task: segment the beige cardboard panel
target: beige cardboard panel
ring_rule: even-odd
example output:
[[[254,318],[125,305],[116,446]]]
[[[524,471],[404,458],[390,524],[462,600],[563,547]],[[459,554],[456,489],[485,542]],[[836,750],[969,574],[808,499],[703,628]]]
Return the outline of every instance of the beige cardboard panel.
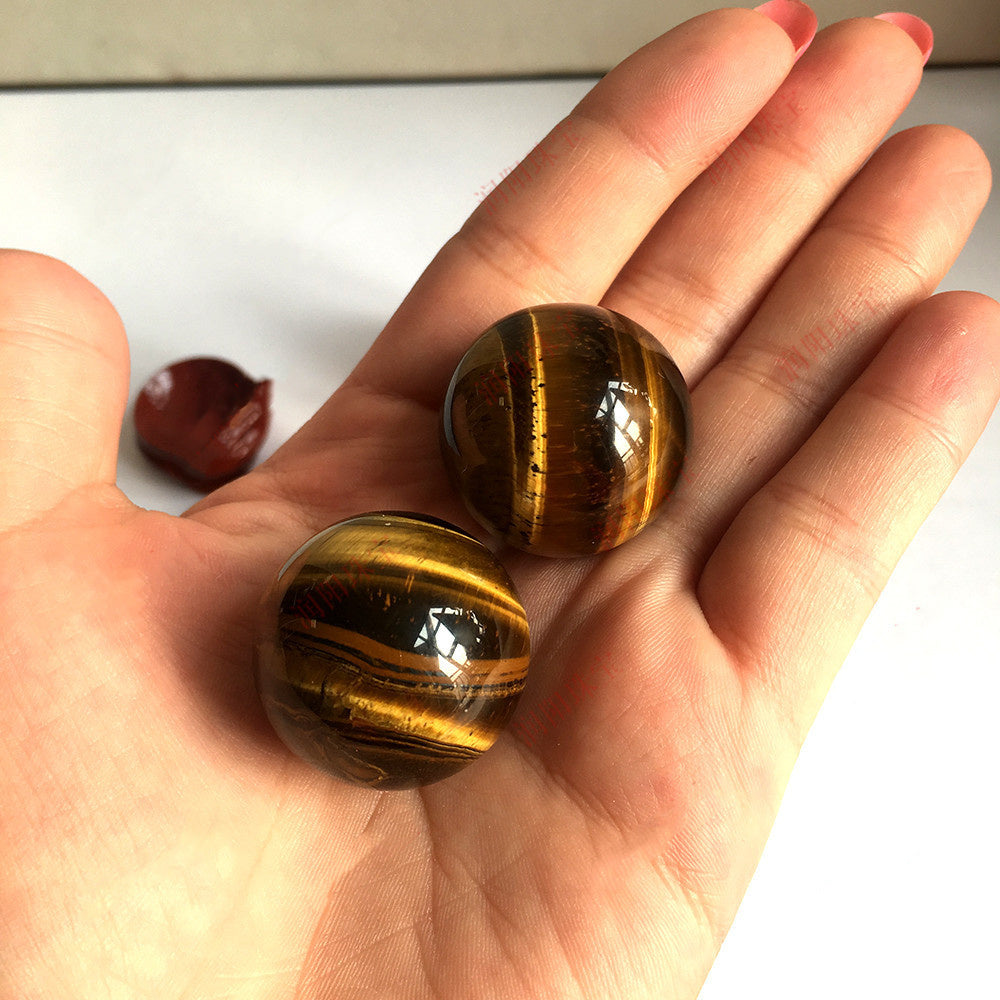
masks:
[[[0,9],[0,84],[56,83],[415,78],[602,72],[646,41],[675,24],[717,4],[686,0],[623,0],[585,3],[580,0],[480,0],[452,3],[423,0],[347,0],[337,3],[297,0],[280,3],[251,0],[212,2],[166,0],[7,0]],[[903,6],[929,21],[936,31],[935,63],[1000,62],[1000,2],[996,0],[914,0]],[[872,15],[880,9],[862,0],[815,0],[821,25],[842,17]]]

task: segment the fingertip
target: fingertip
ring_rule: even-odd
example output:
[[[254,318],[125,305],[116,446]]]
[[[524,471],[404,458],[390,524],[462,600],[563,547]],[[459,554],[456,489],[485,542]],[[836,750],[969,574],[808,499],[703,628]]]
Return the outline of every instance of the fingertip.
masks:
[[[976,203],[981,208],[987,200],[992,182],[992,172],[989,160],[981,145],[965,131],[952,125],[936,123],[914,126],[897,132],[884,142],[882,150],[907,149],[912,159],[924,161],[918,165],[925,173],[932,166],[951,180],[947,194],[952,203]]]
[[[118,312],[101,290],[78,271],[60,259],[36,252],[10,248],[0,248],[0,316],[46,327],[61,329],[69,323],[68,335],[85,339],[98,351],[108,357],[109,361],[127,364],[128,354],[123,324]]]
[[[818,20],[814,11],[800,0],[766,0],[768,1],[755,7],[755,11],[769,18],[781,27],[789,37],[794,47],[796,60],[805,52],[815,36],[818,28]]]
[[[0,251],[0,463],[4,484],[0,525],[17,523],[55,505],[70,492],[84,485],[114,482],[119,434],[128,390],[128,348],[121,319],[109,300],[84,276],[64,262],[41,254],[9,249]]]
[[[926,65],[933,50],[934,39],[933,30],[927,22],[915,15],[905,12],[888,12],[877,15],[875,19],[890,23],[904,31],[913,41],[920,51],[922,58],[922,65]]]
[[[966,451],[981,432],[1000,395],[1000,303],[987,295],[972,291],[954,290],[936,294],[925,300],[904,317],[863,378],[866,390],[876,395],[906,400],[905,406],[915,411],[935,414],[935,420],[942,424],[950,413],[949,423],[960,430]]]
[[[1000,387],[1000,302],[987,294],[971,290],[957,289],[937,293],[924,302],[921,308],[926,311],[928,327],[935,328],[945,336],[963,338],[972,335],[983,342],[988,355],[994,378]]]

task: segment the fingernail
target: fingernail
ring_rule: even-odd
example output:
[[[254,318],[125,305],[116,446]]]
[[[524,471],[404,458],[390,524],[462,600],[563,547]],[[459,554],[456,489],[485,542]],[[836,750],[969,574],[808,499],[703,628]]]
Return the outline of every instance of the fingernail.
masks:
[[[809,45],[816,33],[818,24],[816,15],[808,5],[797,0],[769,0],[753,9],[768,17],[785,30],[795,47],[795,59],[799,58]]]
[[[923,55],[923,66],[927,63],[933,48],[933,32],[929,24],[917,16],[904,12],[890,12],[877,15],[878,19],[894,24],[908,34],[918,47]]]

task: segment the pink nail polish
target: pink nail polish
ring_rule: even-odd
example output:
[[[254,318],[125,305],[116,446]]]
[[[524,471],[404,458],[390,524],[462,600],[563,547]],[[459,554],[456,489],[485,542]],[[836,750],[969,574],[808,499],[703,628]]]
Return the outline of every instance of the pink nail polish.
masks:
[[[785,30],[795,47],[795,55],[796,61],[810,44],[817,31],[817,16],[808,5],[797,0],[769,0],[753,9],[763,14],[772,20]]]
[[[926,65],[933,48],[933,32],[929,24],[917,16],[904,12],[890,12],[877,15],[878,19],[894,24],[908,34],[918,47],[923,55],[923,64]]]

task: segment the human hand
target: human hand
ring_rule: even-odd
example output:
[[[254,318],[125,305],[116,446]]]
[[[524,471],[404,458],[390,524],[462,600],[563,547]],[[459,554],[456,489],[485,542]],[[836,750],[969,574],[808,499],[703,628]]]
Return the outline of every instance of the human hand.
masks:
[[[893,138],[861,168],[916,86],[922,57],[900,30],[872,19],[847,22],[822,32],[792,71],[793,45],[771,21],[745,10],[704,15],[651,44],[606,78],[554,134],[561,151],[515,192],[499,192],[440,253],[361,365],[313,421],[259,469],[177,517],[135,509],[113,486],[117,440],[126,392],[126,349],[115,312],[82,278],[52,260],[14,253],[0,257],[0,529],[0,664],[8,694],[0,710],[5,767],[0,770],[0,984],[16,998],[115,997],[678,997],[695,995],[750,878],[796,753],[825,690],[894,563],[979,433],[998,394],[997,304],[969,293],[928,296],[961,246],[988,192],[988,168],[973,141],[946,127],[919,128]],[[454,363],[478,332],[505,312],[542,301],[597,301],[634,318],[662,338],[693,386],[695,446],[677,492],[658,521],[628,545],[598,558],[558,562],[504,553],[528,608],[534,650],[528,690],[510,732],[468,772],[413,793],[377,793],[337,784],[288,755],[267,727],[252,685],[251,642],[255,604],[289,551],[322,526],[365,509],[408,508],[469,524],[458,504],[439,497],[438,409]]]

